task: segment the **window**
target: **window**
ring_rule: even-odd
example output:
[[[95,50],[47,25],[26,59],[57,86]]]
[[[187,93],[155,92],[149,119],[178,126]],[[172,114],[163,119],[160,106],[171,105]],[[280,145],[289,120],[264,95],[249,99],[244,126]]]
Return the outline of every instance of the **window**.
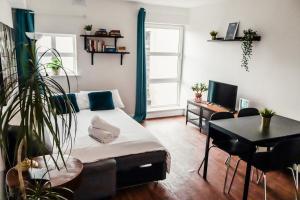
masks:
[[[40,33],[38,34],[42,36],[37,42],[38,52],[38,56],[41,56],[47,49],[52,48],[56,49],[59,53],[61,57],[63,66],[66,71],[69,75],[77,75],[77,56],[76,39],[76,35],[66,34],[56,34],[44,33]],[[44,56],[41,62],[44,64],[51,62],[52,58],[50,54],[50,53]],[[49,70],[49,71],[51,75],[50,68]]]
[[[179,106],[181,78],[182,57],[183,35],[183,26],[167,25],[147,24],[146,29],[146,44],[147,66],[147,102],[148,108],[166,107],[175,106]]]

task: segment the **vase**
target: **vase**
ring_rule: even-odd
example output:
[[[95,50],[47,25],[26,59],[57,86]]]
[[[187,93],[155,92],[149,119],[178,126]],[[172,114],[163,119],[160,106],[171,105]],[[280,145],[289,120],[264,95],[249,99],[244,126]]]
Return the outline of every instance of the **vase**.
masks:
[[[271,118],[262,117],[261,125],[263,129],[268,129],[270,126]]]
[[[85,31],[86,36],[87,35],[91,35],[91,32],[93,31]]]
[[[200,93],[195,93],[195,102],[200,103],[202,100],[202,94]]]
[[[212,40],[216,40],[216,36],[212,36]]]

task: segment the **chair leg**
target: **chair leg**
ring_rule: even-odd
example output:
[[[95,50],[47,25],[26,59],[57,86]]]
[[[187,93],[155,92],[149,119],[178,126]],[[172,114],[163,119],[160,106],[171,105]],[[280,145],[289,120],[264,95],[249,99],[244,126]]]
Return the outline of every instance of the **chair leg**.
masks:
[[[264,199],[267,200],[267,178],[265,173],[263,173],[264,185]]]
[[[295,176],[296,180],[296,188],[298,192],[299,186],[299,168],[297,163],[296,165],[296,178]]]
[[[262,178],[264,173],[262,171],[261,174],[258,176],[256,184],[259,184],[261,180],[261,178]]]
[[[226,172],[224,184],[223,191],[225,193],[227,182],[228,174],[230,166],[231,159],[231,155],[230,154],[228,161]]]
[[[204,163],[205,159],[205,157],[204,157],[201,163],[199,168],[198,169],[198,173],[200,176],[200,171]],[[209,148],[209,152],[211,148],[216,147],[217,146],[213,145],[210,147]]]
[[[225,165],[228,165],[229,157],[231,156],[228,156],[225,162]]]
[[[240,163],[241,159],[239,159],[236,165],[232,179],[227,193],[229,194],[231,190],[232,185],[234,181],[234,179],[236,175],[237,170]]]
[[[291,167],[287,168],[291,170],[291,172],[293,179],[295,188],[296,200],[298,199],[298,174],[297,176],[298,170],[298,165],[294,165],[296,168],[296,172],[295,172],[293,167]]]

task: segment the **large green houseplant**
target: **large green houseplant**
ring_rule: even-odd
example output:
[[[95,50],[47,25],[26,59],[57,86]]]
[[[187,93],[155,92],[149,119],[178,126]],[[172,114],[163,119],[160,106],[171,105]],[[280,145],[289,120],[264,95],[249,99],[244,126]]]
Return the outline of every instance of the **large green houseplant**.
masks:
[[[26,68],[29,73],[25,74],[17,79],[15,74],[9,74],[4,80],[5,85],[2,87],[2,91],[0,97],[0,147],[4,157],[8,158],[9,142],[9,137],[11,124],[17,125],[22,133],[18,135],[19,139],[14,149],[14,157],[19,165],[16,166],[21,166],[22,161],[26,158],[30,158],[27,149],[32,146],[32,138],[37,143],[40,148],[45,148],[47,144],[47,134],[50,135],[52,146],[51,153],[54,148],[57,155],[62,159],[65,166],[64,153],[63,147],[67,146],[71,148],[74,136],[71,132],[72,124],[75,124],[75,135],[77,125],[75,112],[66,92],[62,86],[47,74],[47,64],[40,62],[46,54],[55,58],[61,60],[59,53],[54,49],[49,49],[37,58],[37,50],[33,41],[30,45],[24,45],[22,53],[26,53],[28,58],[22,62],[22,68]],[[17,199],[27,199],[26,186],[24,183],[21,167],[15,167],[18,173],[20,197]],[[64,102],[67,112],[65,115],[60,115],[57,108],[55,101],[53,100],[55,95],[63,95]],[[64,73],[66,80],[67,90],[70,91],[70,84],[68,76],[62,65],[59,67]],[[58,166],[54,155],[50,155],[58,170]],[[5,74],[7,69],[3,69],[1,73]],[[46,159],[44,159],[46,166],[47,164]]]

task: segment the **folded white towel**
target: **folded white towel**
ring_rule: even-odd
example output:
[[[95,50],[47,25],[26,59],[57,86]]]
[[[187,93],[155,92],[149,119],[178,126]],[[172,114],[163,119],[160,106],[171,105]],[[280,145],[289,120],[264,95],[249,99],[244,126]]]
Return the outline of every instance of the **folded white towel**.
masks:
[[[117,138],[118,138],[118,137],[120,133],[118,132],[119,133],[114,133],[106,131],[102,129],[93,128],[92,126],[89,126],[88,130],[89,134],[89,136],[93,138],[101,143],[105,143],[103,144],[109,143],[113,141]]]
[[[91,121],[91,124],[93,128],[101,129],[105,131],[113,133],[118,134],[120,133],[120,129],[117,127],[110,124],[104,120],[102,119],[98,116],[94,116]]]

